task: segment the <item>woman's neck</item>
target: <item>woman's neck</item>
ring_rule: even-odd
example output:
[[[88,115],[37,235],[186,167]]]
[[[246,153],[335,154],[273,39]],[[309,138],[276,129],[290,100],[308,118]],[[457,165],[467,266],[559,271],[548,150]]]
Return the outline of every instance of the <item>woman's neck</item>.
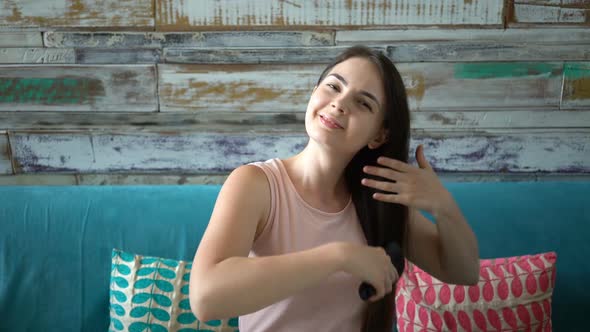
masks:
[[[302,152],[290,158],[286,159],[283,163],[291,180],[299,194],[309,203],[313,206],[323,210],[334,210],[338,211],[345,207],[350,198],[350,194],[347,188],[344,176],[345,169],[352,157],[343,157],[341,152],[331,151],[322,148],[311,141]]]

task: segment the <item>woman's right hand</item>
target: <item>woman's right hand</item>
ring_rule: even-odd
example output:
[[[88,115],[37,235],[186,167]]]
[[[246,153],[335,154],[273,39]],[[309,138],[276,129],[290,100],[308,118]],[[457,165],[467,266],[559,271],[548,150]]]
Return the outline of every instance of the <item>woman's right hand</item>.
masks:
[[[397,272],[384,248],[380,247],[375,247],[345,242],[340,242],[342,262],[342,270],[349,273],[373,286],[376,290],[376,294],[369,298],[369,302],[375,302],[391,292],[393,289],[393,284],[399,277]]]

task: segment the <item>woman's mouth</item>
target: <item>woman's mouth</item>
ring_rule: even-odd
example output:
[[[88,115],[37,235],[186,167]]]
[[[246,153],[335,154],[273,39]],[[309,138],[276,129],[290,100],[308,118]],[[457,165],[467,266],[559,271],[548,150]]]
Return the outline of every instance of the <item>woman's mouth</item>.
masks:
[[[343,129],[343,127],[335,120],[327,116],[320,114],[319,113],[320,121],[320,122],[329,128],[334,129]]]

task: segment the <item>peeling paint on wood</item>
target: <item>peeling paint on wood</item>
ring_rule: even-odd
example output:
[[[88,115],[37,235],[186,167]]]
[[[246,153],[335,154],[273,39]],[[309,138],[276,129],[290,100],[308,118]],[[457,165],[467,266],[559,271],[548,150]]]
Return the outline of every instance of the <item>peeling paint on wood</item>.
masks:
[[[443,63],[402,63],[397,66],[404,80],[412,110],[487,110],[497,108],[523,107],[532,108],[544,107],[559,108],[563,63],[500,63],[483,63],[458,63],[453,66]],[[324,66],[313,65],[160,65],[159,75],[161,111],[236,111],[269,112],[303,112],[306,108],[311,93]]]
[[[203,111],[245,111],[288,112],[305,111],[308,99],[321,71],[320,67],[291,65],[269,66],[230,65],[226,66],[218,65],[214,66],[200,65],[159,65],[159,71],[160,103],[162,111],[198,110]]]
[[[71,64],[75,63],[75,54],[74,49],[58,49],[36,48],[0,48],[0,64]]]
[[[154,112],[148,113],[115,111],[107,113],[99,112],[90,113],[58,112],[0,112],[0,129],[5,128],[11,130],[59,130],[80,129],[105,130],[112,129],[137,132],[142,131],[156,132],[186,130],[204,132],[208,131],[223,132],[239,132],[250,131],[270,133],[304,133],[304,113],[264,113],[242,112],[214,112],[192,113],[187,112],[171,113]]]
[[[109,130],[139,132],[161,132],[182,131],[230,133],[250,132],[265,133],[291,133],[298,134],[305,133],[304,124],[305,112],[276,113],[262,112],[158,112],[147,113],[116,111],[105,113],[101,112],[87,113],[63,112],[0,112],[0,130],[94,130],[105,131]],[[577,110],[573,111],[536,109],[538,110],[499,110],[462,112],[458,111],[415,112],[411,114],[411,126],[414,131],[427,130],[435,130],[464,131],[470,129],[513,129],[552,128],[582,128],[590,125],[590,110]]]
[[[193,185],[197,184],[214,185],[224,184],[228,174],[198,175],[164,174],[81,174],[79,177],[79,185],[140,185],[144,184],[155,185]]]
[[[557,24],[569,24],[590,25],[590,3],[586,0],[561,0],[557,1],[553,0],[515,0],[513,6],[513,15],[509,21],[514,23]]]
[[[123,173],[136,172],[212,174],[225,173],[245,163],[277,157],[285,158],[297,153],[306,146],[307,135],[270,135],[194,133],[179,133],[173,136],[153,134],[130,134],[36,133],[16,132],[11,134],[12,151],[17,173],[49,172],[54,173]],[[423,144],[425,155],[435,170],[446,172],[541,172],[590,173],[590,130],[572,130],[501,132],[487,132],[427,133],[412,138],[411,151],[419,144]]]
[[[75,63],[80,64],[156,64],[160,62],[161,56],[161,50],[157,49],[95,49],[83,48],[75,50]]]
[[[78,185],[77,180],[75,175],[53,174],[21,174],[19,175],[0,175],[0,186],[6,186],[10,185],[15,186],[21,186],[56,185],[65,186]]]
[[[59,48],[72,47],[95,48],[154,48],[177,47],[290,47],[329,46],[333,45],[333,32],[327,31],[234,31],[230,32],[214,31],[169,33],[155,32],[73,32],[49,31],[44,33],[44,41],[46,46]]]
[[[118,1],[114,0],[79,0],[75,1],[67,0],[45,0],[41,3],[37,1],[3,0],[0,16],[0,26],[53,28],[57,27],[76,28],[109,27],[124,27],[139,28],[154,27],[154,9],[153,0]]]
[[[389,57],[396,62],[414,62],[427,61],[432,62],[443,61],[456,62],[458,58],[465,62],[492,61],[521,61],[524,59],[531,61],[576,60],[590,60],[590,44],[585,45],[567,44],[552,45],[528,44],[521,44],[490,42],[462,42],[423,42],[417,43],[397,44],[387,47]]]
[[[359,0],[328,2],[307,0],[293,1],[276,1],[270,0],[248,1],[233,1],[223,0],[214,2],[203,0],[186,1],[180,0],[156,0],[156,20],[157,30],[185,30],[197,28],[213,28],[218,29],[236,27],[277,27],[298,26],[302,27],[349,26],[372,26],[443,25],[502,25],[503,0],[474,0],[470,1],[456,0],[417,0],[410,3],[403,0]]]
[[[19,31],[3,32],[0,31],[0,47],[43,47],[43,43],[42,39],[41,32],[36,31],[36,32]]]
[[[566,63],[564,67],[564,84],[561,108],[566,109],[588,109],[590,106],[590,62],[576,62],[574,63]],[[590,122],[586,122],[587,125],[590,125]]]
[[[399,42],[431,42],[456,41],[487,42],[521,44],[521,43],[538,44],[590,44],[590,29],[584,28],[576,28],[560,29],[539,27],[532,29],[446,29],[442,28],[432,29],[408,29],[398,30],[390,29],[344,30],[336,31],[335,39],[336,45],[348,45],[361,43],[366,44],[389,44]]]
[[[270,48],[221,48],[203,49],[179,48],[165,49],[165,62],[170,63],[216,64],[294,64],[331,63],[346,47],[334,47]],[[385,51],[385,47],[374,47],[375,50]]]
[[[113,65],[95,66],[61,66],[55,65],[15,66],[0,66],[0,110],[16,111],[109,111],[114,108],[130,111],[153,111],[157,110],[155,71],[155,66],[137,65],[117,66]]]
[[[11,161],[10,152],[10,148],[7,133],[0,133],[0,174],[12,174],[13,172]]]

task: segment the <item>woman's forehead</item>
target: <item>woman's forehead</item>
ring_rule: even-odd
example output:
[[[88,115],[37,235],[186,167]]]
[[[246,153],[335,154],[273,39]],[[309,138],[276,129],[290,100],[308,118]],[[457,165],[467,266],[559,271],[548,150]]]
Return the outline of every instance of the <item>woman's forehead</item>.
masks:
[[[378,68],[374,63],[367,59],[358,57],[354,57],[339,63],[331,69],[326,77],[330,76],[338,78],[338,76],[345,80],[347,86],[360,90],[364,90],[373,94],[381,101],[383,101],[383,85],[380,72]]]

